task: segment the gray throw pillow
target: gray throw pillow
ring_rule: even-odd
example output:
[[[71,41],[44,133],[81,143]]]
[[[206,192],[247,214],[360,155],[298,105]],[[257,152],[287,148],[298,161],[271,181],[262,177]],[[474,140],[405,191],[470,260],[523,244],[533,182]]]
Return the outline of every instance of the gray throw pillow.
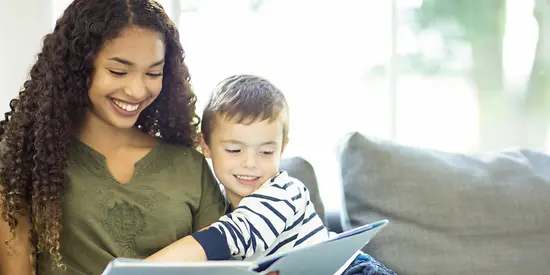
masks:
[[[530,150],[505,151],[491,154],[466,155],[409,147],[386,141],[370,139],[354,131],[340,141],[338,153],[346,206],[351,225],[357,226],[384,218],[390,219],[390,224],[363,249],[399,274],[487,274],[503,275],[520,274],[550,274],[550,156]]]

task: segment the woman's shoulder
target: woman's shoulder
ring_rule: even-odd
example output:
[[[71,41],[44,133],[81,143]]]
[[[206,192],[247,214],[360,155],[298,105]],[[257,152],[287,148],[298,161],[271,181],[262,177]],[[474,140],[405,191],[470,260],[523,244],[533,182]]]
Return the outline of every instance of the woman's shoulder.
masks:
[[[156,166],[162,166],[171,167],[170,171],[186,178],[190,177],[194,179],[201,178],[207,169],[208,165],[204,157],[197,149],[183,145],[160,142],[156,157]]]
[[[164,142],[162,140],[159,144],[159,148],[160,148],[164,156],[169,156],[176,161],[181,162],[188,162],[201,164],[204,160],[204,156],[195,148],[183,145]]]

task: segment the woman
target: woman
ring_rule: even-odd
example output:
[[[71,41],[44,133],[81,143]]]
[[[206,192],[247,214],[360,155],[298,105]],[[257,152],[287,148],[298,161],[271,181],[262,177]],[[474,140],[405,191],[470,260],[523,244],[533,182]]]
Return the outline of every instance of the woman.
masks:
[[[160,5],[150,0],[75,0],[59,19],[53,32],[45,37],[42,49],[18,98],[10,102],[11,110],[0,124],[0,138],[2,142],[0,176],[2,218],[0,222],[0,274],[27,274],[37,271],[39,275],[60,274],[100,274],[109,261],[117,257],[144,258],[184,236],[208,225],[218,219],[225,212],[224,199],[203,157],[194,149],[198,118],[195,113],[195,96],[189,85],[189,76],[184,60],[178,32]]]

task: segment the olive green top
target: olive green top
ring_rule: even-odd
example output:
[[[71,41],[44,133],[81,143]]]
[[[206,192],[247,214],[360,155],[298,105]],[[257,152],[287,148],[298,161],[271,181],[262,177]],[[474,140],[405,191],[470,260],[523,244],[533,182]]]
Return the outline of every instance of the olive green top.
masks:
[[[147,155],[136,163],[134,175],[130,182],[123,184],[116,181],[108,170],[104,156],[82,142],[75,140],[69,155],[67,172],[68,180],[62,207],[63,211],[60,251],[67,270],[53,269],[50,256],[45,253],[38,255],[38,275],[53,275],[100,274],[114,257],[144,258],[183,237],[212,223],[225,213],[225,200],[203,156],[194,149],[179,146],[160,143]]]

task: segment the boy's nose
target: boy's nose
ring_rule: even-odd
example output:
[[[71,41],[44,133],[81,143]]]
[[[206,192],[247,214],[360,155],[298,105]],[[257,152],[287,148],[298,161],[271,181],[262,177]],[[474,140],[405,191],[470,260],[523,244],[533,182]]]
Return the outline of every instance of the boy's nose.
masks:
[[[243,165],[248,168],[255,168],[256,164],[256,157],[255,152],[251,152],[247,154],[245,154],[245,158],[243,162]]]

